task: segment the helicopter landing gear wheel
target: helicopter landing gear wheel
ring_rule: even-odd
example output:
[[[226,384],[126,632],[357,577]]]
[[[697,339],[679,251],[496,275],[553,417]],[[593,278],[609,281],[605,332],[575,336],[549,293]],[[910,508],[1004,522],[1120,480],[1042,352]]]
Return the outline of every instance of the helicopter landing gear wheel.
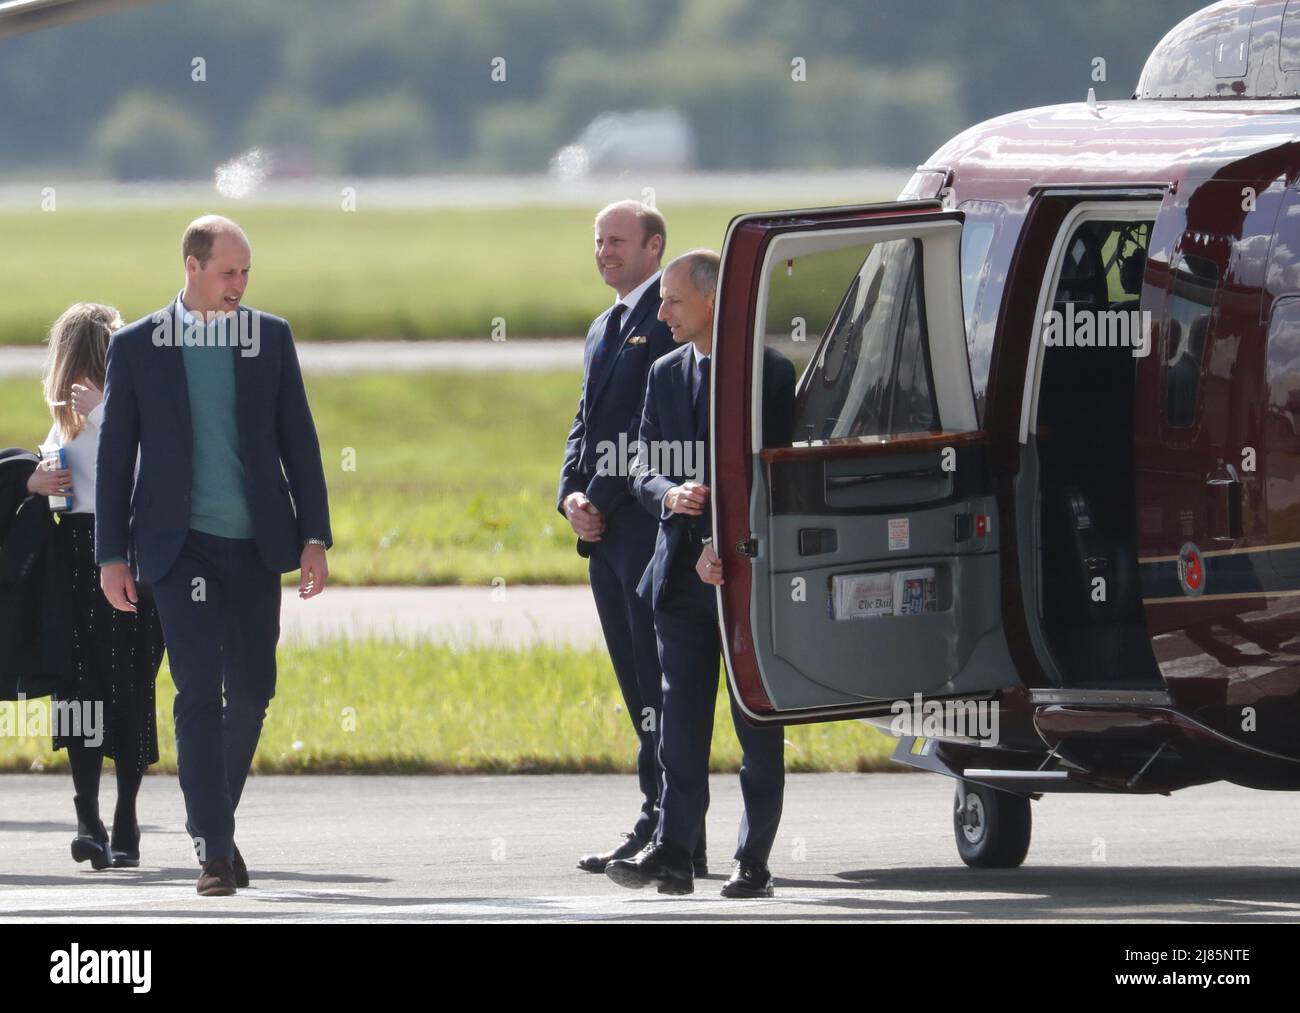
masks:
[[[964,863],[973,868],[1013,868],[1022,864],[1028,851],[1031,835],[1030,798],[963,781],[957,787],[954,811],[954,829],[958,851]]]

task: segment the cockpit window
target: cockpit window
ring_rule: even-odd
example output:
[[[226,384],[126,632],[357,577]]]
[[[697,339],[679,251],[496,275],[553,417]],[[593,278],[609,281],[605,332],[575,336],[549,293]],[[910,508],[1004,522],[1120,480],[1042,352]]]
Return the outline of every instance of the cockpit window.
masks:
[[[990,249],[997,227],[997,222],[993,220],[968,220],[963,232],[961,249],[962,299],[969,347],[974,331],[979,290],[984,275]]]
[[[961,244],[960,259],[962,283],[962,298],[970,373],[979,416],[983,418],[997,322],[997,308],[1006,279],[1005,267],[999,269],[994,261],[1007,256],[1005,245],[1000,239],[1006,209],[1002,203],[971,199],[960,204],[959,209],[966,215]],[[1003,247],[999,258],[993,256],[994,248]]]

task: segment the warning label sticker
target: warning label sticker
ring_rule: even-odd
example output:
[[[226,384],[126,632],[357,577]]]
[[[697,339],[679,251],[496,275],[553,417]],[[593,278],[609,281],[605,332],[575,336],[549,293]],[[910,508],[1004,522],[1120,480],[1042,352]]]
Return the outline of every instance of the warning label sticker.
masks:
[[[910,546],[910,530],[908,517],[888,520],[888,551],[908,550]]]

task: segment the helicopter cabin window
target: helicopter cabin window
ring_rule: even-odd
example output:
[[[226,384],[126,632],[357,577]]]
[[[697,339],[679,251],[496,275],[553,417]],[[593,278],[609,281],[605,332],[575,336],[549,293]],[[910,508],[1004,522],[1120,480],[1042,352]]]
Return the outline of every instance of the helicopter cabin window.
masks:
[[[1195,421],[1203,355],[1219,282],[1217,266],[1206,258],[1184,254],[1175,268],[1169,302],[1168,329],[1166,336],[1166,413],[1169,426],[1173,428],[1190,428]]]
[[[1289,296],[1275,302],[1270,321],[1267,350],[1267,382],[1268,398],[1266,428],[1270,445],[1275,449],[1283,448],[1292,455],[1300,445],[1300,296]],[[1296,498],[1291,489],[1292,481],[1274,484],[1285,485],[1288,499]]]
[[[774,272],[768,308],[765,370],[771,367],[773,354],[792,362],[799,380],[788,433],[764,433],[763,446],[796,445],[867,436],[934,431],[940,427],[927,337],[921,264],[922,242],[911,238],[877,242],[863,255],[863,246],[804,257]],[[765,418],[774,414],[764,405]]]

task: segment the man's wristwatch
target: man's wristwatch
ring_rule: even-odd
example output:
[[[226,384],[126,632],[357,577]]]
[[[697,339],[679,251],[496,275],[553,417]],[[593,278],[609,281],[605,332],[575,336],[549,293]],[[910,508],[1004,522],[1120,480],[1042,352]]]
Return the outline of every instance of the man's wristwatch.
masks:
[[[307,538],[304,543],[304,547],[307,545],[318,545],[323,548],[327,548],[327,544],[323,539],[315,538]]]

